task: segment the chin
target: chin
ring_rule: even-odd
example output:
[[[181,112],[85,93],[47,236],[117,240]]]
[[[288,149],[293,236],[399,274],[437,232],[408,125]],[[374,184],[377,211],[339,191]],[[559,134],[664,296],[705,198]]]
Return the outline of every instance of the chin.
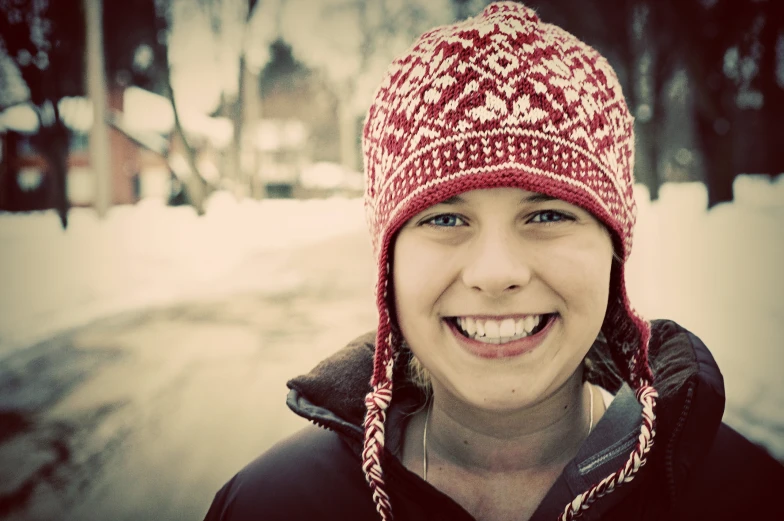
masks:
[[[549,394],[548,390],[518,377],[515,382],[499,382],[498,376],[491,376],[471,384],[464,379],[457,385],[439,385],[457,400],[470,407],[488,411],[511,411],[521,409],[535,404],[546,398]]]

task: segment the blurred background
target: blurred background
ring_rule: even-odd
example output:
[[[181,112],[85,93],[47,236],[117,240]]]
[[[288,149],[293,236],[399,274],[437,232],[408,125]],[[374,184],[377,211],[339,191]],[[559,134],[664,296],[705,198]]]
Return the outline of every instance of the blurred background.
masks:
[[[364,112],[387,64],[426,29],[479,13],[488,1],[468,0],[0,0],[0,520],[201,519],[217,489],[249,460],[304,424],[285,408],[286,382],[375,325],[373,261],[364,225],[360,139]],[[646,318],[672,318],[694,331],[711,349],[725,375],[728,423],[784,461],[784,236],[784,2],[769,0],[529,0],[542,20],[562,26],[602,52],[617,71],[635,119],[638,226],[629,270],[631,299]]]

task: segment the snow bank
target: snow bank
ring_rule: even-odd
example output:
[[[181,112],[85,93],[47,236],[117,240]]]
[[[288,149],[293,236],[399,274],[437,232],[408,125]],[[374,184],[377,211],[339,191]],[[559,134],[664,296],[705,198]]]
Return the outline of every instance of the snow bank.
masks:
[[[727,397],[725,420],[753,439],[764,444],[780,458],[784,460],[784,439],[779,435],[784,427],[784,387],[780,374],[784,359],[784,255],[784,175],[771,182],[766,177],[741,176],[735,183],[736,201],[705,211],[707,194],[703,184],[664,185],[659,201],[653,204],[641,197],[634,249],[629,265],[629,297],[646,318],[671,318],[694,332],[709,347],[724,375]]]
[[[112,209],[105,221],[98,220],[91,209],[73,209],[70,214],[68,230],[64,233],[54,212],[39,212],[27,214],[0,214],[0,242],[3,246],[0,267],[0,356],[69,328],[121,311],[186,299],[208,297],[240,291],[275,290],[291,286],[297,281],[279,277],[284,256],[278,253],[365,227],[362,201],[357,199],[235,201],[229,194],[217,193],[208,202],[206,215],[199,219],[190,207],[167,207],[154,200],[144,201],[135,206],[119,206]]]

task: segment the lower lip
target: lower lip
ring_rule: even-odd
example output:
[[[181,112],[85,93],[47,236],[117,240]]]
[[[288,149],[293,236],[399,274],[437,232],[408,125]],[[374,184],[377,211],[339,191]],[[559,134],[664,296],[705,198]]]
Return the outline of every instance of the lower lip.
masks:
[[[559,317],[556,315],[550,319],[545,327],[540,331],[535,334],[516,340],[501,344],[487,344],[464,336],[451,321],[445,321],[460,344],[465,350],[475,356],[486,359],[498,359],[516,357],[532,351],[541,344],[547,334]]]

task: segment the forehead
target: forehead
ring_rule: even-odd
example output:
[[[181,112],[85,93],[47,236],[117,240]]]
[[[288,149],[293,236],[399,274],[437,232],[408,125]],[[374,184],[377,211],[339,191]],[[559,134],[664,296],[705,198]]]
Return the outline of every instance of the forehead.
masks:
[[[508,188],[495,188],[471,190],[453,196],[434,204],[433,206],[442,205],[454,205],[469,204],[472,202],[485,199],[494,199],[498,200],[502,199],[517,200],[520,204],[527,203],[535,203],[553,201],[561,201],[558,198],[541,193],[528,191],[517,188]]]

